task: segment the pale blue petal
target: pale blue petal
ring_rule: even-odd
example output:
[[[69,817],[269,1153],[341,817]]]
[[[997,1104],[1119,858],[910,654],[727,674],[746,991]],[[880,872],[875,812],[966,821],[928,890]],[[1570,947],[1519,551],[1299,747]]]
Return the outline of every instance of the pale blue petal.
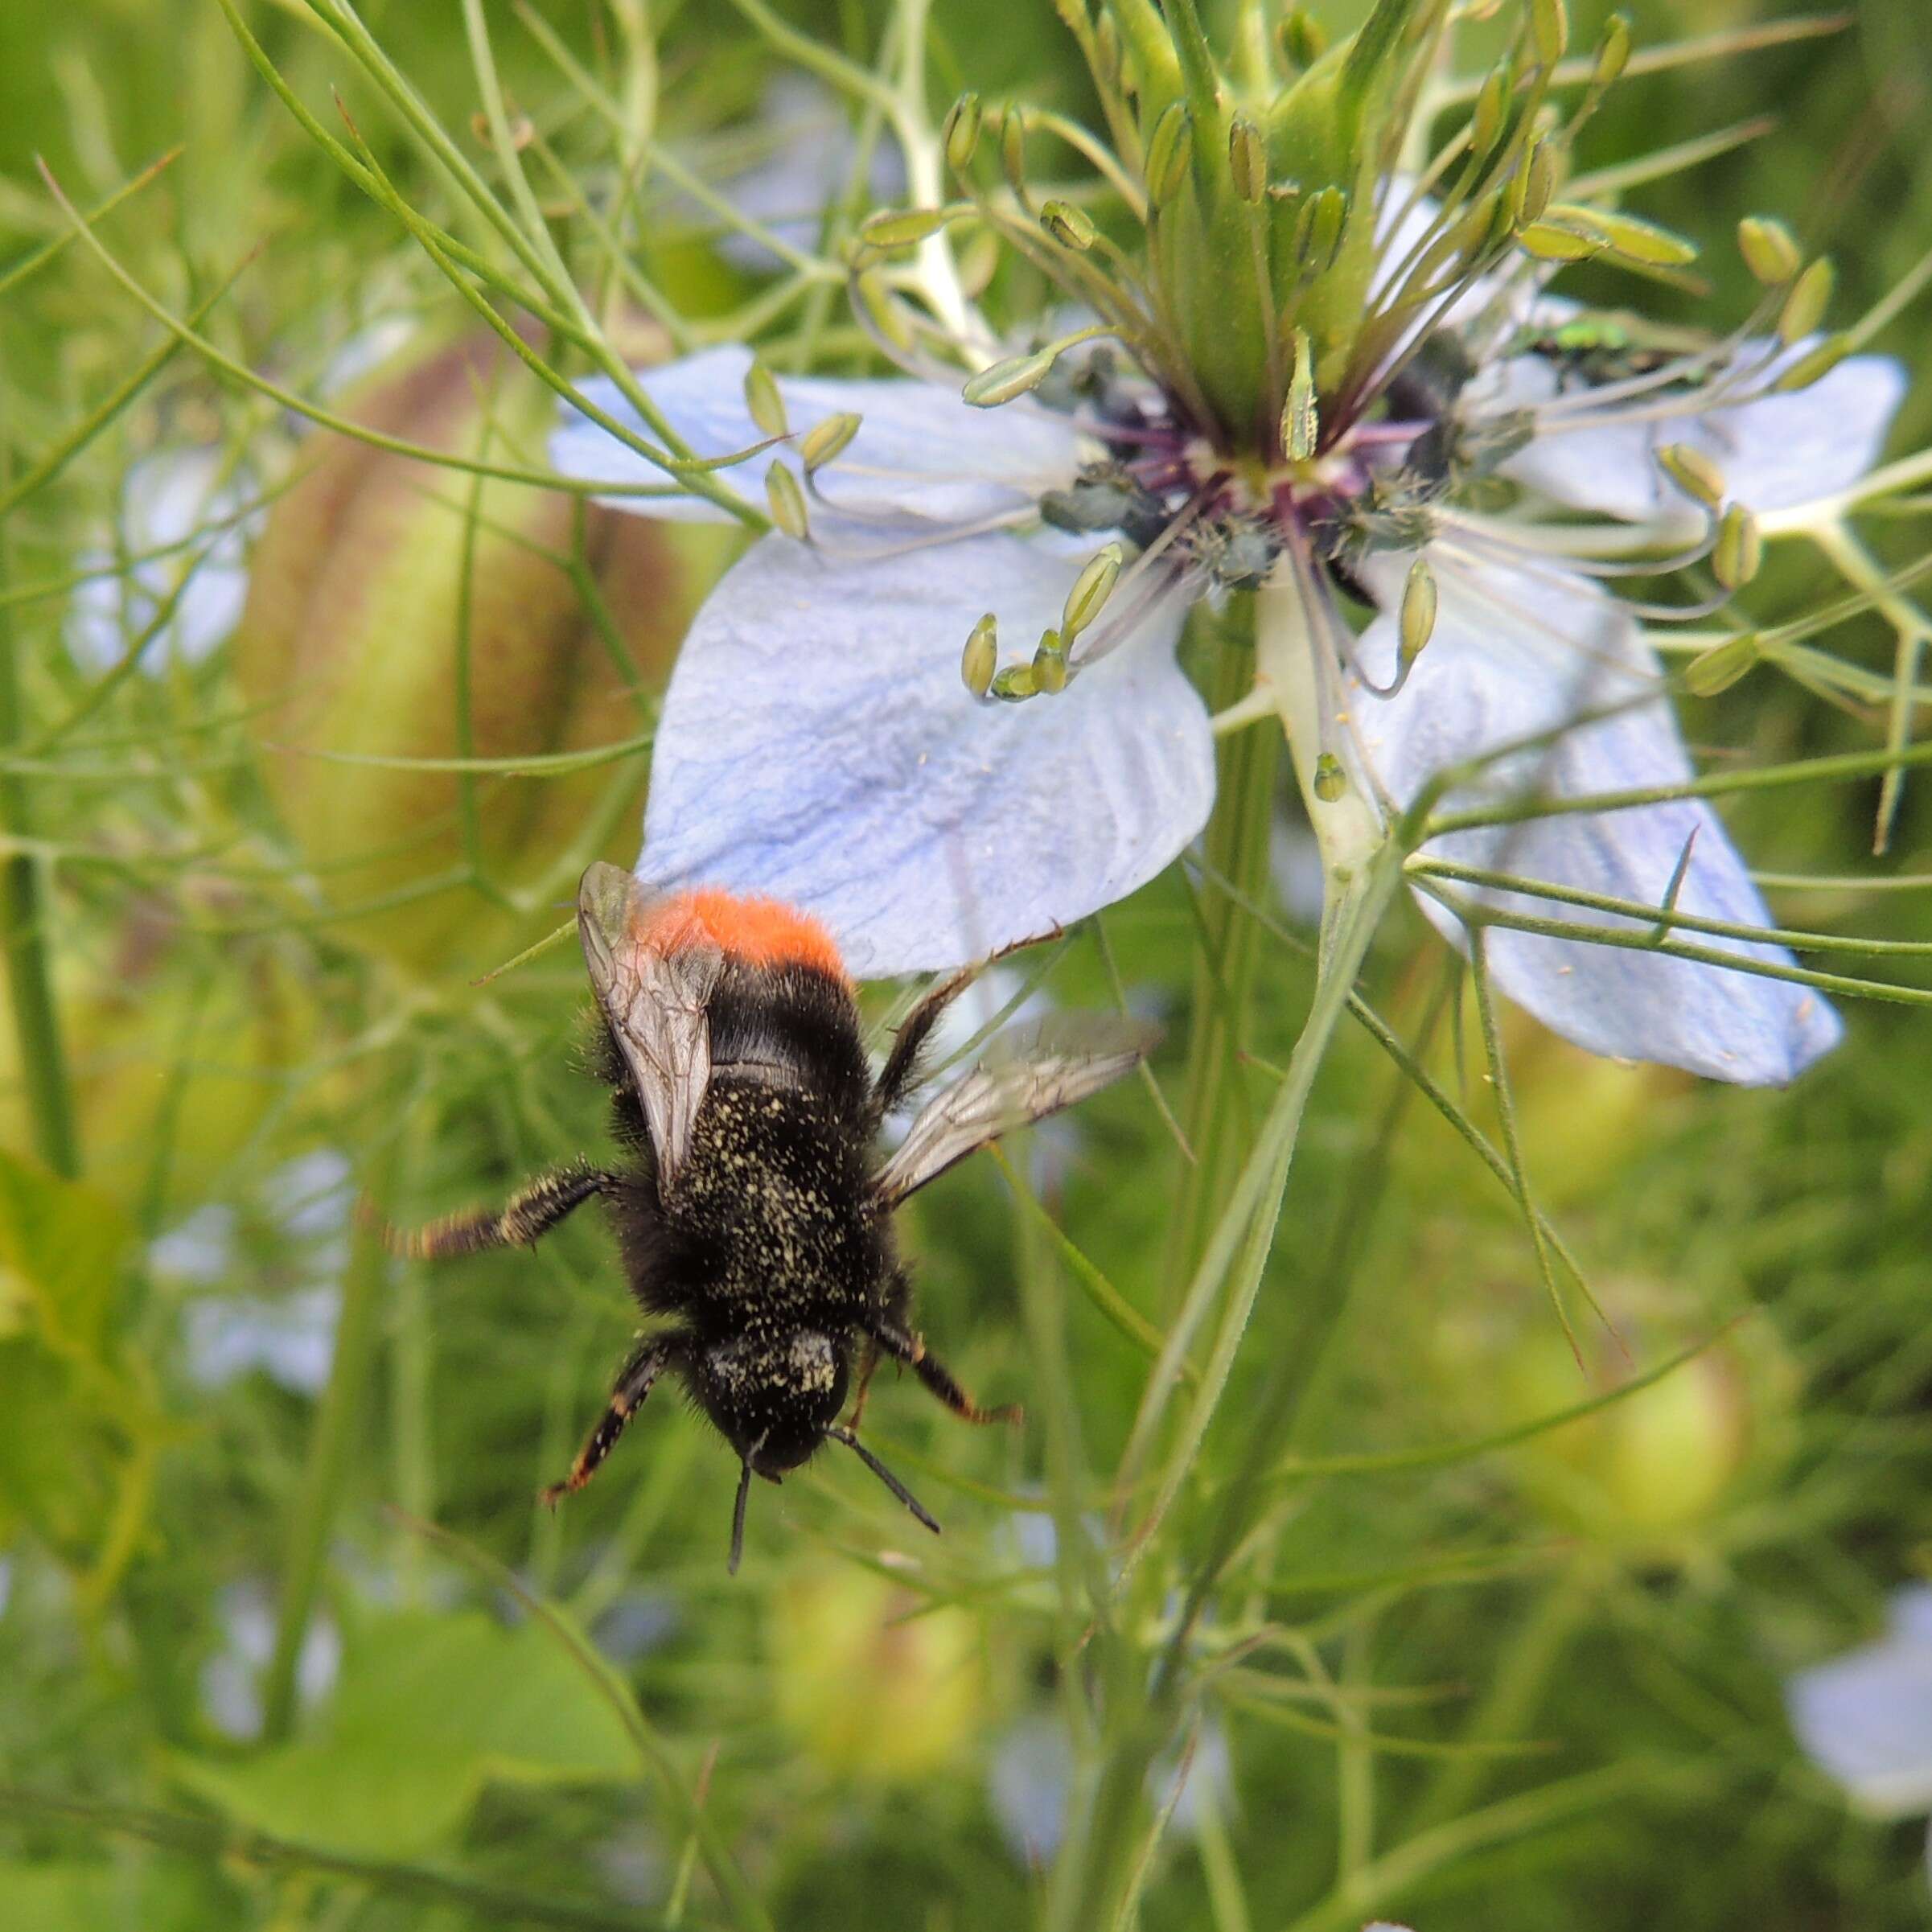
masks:
[[[992,409],[972,409],[954,388],[904,379],[845,379],[779,376],[778,384],[794,438],[832,414],[857,413],[863,426],[839,459],[817,473],[819,532],[853,543],[882,526],[968,525],[1027,512],[1044,491],[1071,483],[1086,451],[1071,422],[1022,400]],[[637,371],[637,380],[696,455],[708,458],[733,454],[766,440],[745,404],[744,381],[752,354],[736,344],[721,346],[661,367]],[[664,483],[667,475],[579,413],[569,409],[550,441],[551,464],[561,474],[587,480],[629,484]],[[763,508],[767,469],[780,459],[799,474],[797,454],[783,443],[717,474],[721,483]],[[618,497],[606,499],[610,508],[664,520],[721,520],[727,513],[699,497]],[[648,438],[649,432],[607,377],[585,383],[586,396],[607,413]]]
[[[960,654],[972,624],[990,608],[1015,655],[1055,623],[1081,558],[1075,547],[1001,533],[912,550],[864,564],[834,562],[782,536],[762,540],[726,578],[695,619],[671,682],[658,736],[639,874],[654,886],[711,885],[777,895],[824,919],[861,977],[948,968],[1080,918],[1132,891],[1164,868],[1202,827],[1213,800],[1215,752],[1204,705],[1173,659],[1183,610],[1169,599],[1128,641],[1054,696],[1013,706],[973,699],[960,682]]]
[[[1807,389],[1700,412],[1696,391],[1634,398],[1626,407],[1634,419],[1577,428],[1589,416],[1553,416],[1530,443],[1502,466],[1502,474],[1567,506],[1634,521],[1659,519],[1690,531],[1702,523],[1701,512],[1665,475],[1655,460],[1656,449],[1681,442],[1706,454],[1721,470],[1730,498],[1760,513],[1796,507],[1838,492],[1864,476],[1876,463],[1908,383],[1903,366],[1887,356],[1852,357]],[[1533,405],[1557,393],[1560,372],[1548,359],[1525,355],[1500,365],[1483,405],[1504,410]],[[1773,345],[1755,341],[1743,347],[1733,367],[1756,368]],[[1770,367],[1786,366],[1812,344],[1802,343]]]
[[[1932,1810],[1932,1632],[1925,1629],[1932,1592],[1922,1587],[1901,1593],[1894,1605],[1893,1629],[1885,1638],[1795,1675],[1787,1687],[1787,1702],[1794,1729],[1807,1753],[1868,1812],[1890,1818]]]
[[[1536,578],[1459,557],[1440,545],[1429,552],[1441,594],[1437,627],[1400,694],[1386,701],[1358,688],[1350,713],[1363,754],[1392,798],[1406,804],[1437,771],[1594,713],[1625,707],[1564,731],[1548,748],[1512,755],[1449,797],[1446,808],[1473,808],[1535,791],[1560,798],[1681,783],[1692,775],[1652,654],[1631,617],[1585,579],[1554,570]],[[1839,1040],[1842,1026],[1823,998],[1803,986],[1643,952],[1491,928],[1486,952],[1496,984],[1556,1032],[1602,1055],[1659,1062],[1745,1086],[1786,1083]],[[1445,835],[1424,849],[1467,866],[1659,906],[1687,842],[1695,841],[1676,906],[1679,912],[1750,927],[1770,924],[1767,911],[1712,810],[1701,800],[1682,799],[1611,813],[1559,816]],[[1504,910],[1540,919],[1642,929],[1642,923],[1516,894],[1478,894]],[[1396,623],[1384,615],[1359,640],[1363,664],[1378,684],[1391,681]],[[1371,558],[1364,573],[1392,611],[1411,559],[1387,556]],[[1692,943],[1786,964],[1791,956],[1780,946],[1692,935]],[[1445,933],[1458,938],[1461,922],[1426,895],[1423,908]]]

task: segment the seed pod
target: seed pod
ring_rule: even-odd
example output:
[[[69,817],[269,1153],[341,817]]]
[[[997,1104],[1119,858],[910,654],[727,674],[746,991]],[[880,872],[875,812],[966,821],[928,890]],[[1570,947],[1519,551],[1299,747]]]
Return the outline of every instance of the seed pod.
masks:
[[[942,131],[943,146],[948,164],[956,174],[964,173],[972,162],[976,150],[983,121],[983,107],[979,94],[969,91],[960,95],[948,113]]]
[[[1120,543],[1109,543],[1089,559],[1077,577],[1065,600],[1060,635],[1067,644],[1095,619],[1112,592],[1122,569],[1123,551]]]
[[[1740,221],[1737,232],[1741,253],[1754,277],[1767,287],[1779,287],[1791,281],[1798,273],[1803,261],[1794,237],[1783,223],[1770,217],[1748,216]]]
[[[861,425],[861,417],[857,413],[842,412],[828,416],[813,425],[798,440],[798,454],[808,475],[835,460],[850,443]]]
[[[1091,248],[1098,233],[1094,224],[1083,211],[1064,199],[1053,199],[1042,204],[1040,217],[1042,225],[1053,239],[1065,246],[1083,253]]]
[[[775,380],[762,359],[754,356],[746,372],[744,381],[744,393],[748,411],[754,423],[767,438],[783,438],[789,431],[784,402]]]
[[[1229,143],[1230,177],[1237,197],[1246,204],[1258,205],[1265,196],[1269,179],[1266,142],[1260,125],[1250,115],[1236,113],[1230,123]]]
[[[1808,265],[1793,284],[1781,310],[1777,330],[1781,340],[1789,347],[1814,332],[1822,322],[1830,302],[1835,282],[1835,269],[1829,257],[1820,257]]]
[[[1145,166],[1145,179],[1149,201],[1156,209],[1167,207],[1185,183],[1192,158],[1191,113],[1184,101],[1175,101],[1160,115],[1149,140]]]
[[[963,401],[975,407],[994,407],[1033,389],[1046,377],[1057,358],[1058,350],[1049,348],[997,363],[970,377],[962,387]]]
[[[1722,472],[1712,458],[1692,446],[1679,442],[1663,446],[1655,451],[1655,460],[1680,488],[1713,511],[1722,504],[1726,490]]]
[[[1412,662],[1420,654],[1433,634],[1438,609],[1438,591],[1433,576],[1424,558],[1418,555],[1408,570],[1400,608],[1399,655],[1401,662]]]
[[[1722,518],[1712,561],[1713,573],[1724,590],[1734,591],[1751,582],[1762,565],[1763,541],[1755,517],[1744,505],[1733,504]]]
[[[976,697],[984,698],[989,693],[997,666],[997,626],[993,613],[986,613],[973,627],[963,652],[961,668],[964,684]]]
[[[277,492],[250,563],[247,601],[235,642],[235,668],[262,744],[260,771],[295,849],[335,916],[330,934],[454,993],[557,923],[549,904],[520,915],[470,886],[426,890],[463,865],[465,795],[473,806],[477,851],[493,882],[517,891],[570,861],[635,860],[644,777],[643,758],[515,781],[410,765],[373,766],[315,754],[416,761],[537,757],[620,742],[640,729],[635,691],[661,684],[691,613],[742,543],[738,531],[707,524],[659,522],[600,508],[572,494],[425,464],[320,430],[300,445],[294,478]],[[553,394],[481,329],[454,341],[426,335],[332,405],[345,417],[412,444],[497,462],[541,442],[555,415]],[[579,555],[598,593],[594,611],[558,558]],[[612,827],[607,844],[584,845],[592,817]],[[614,785],[635,793],[613,806]]]
[[[1730,639],[1692,659],[1682,673],[1685,689],[1700,698],[1714,696],[1738,682],[1761,661],[1761,652],[1756,633],[1748,632]]]

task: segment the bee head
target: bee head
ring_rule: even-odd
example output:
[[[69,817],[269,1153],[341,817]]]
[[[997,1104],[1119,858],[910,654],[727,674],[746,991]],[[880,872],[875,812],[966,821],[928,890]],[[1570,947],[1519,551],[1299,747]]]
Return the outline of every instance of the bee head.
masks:
[[[695,1388],[701,1405],[743,1461],[758,1474],[775,1478],[807,1461],[821,1445],[845,1400],[849,1370],[844,1351],[822,1330],[803,1329],[774,1336],[741,1337],[703,1349],[693,1365]]]

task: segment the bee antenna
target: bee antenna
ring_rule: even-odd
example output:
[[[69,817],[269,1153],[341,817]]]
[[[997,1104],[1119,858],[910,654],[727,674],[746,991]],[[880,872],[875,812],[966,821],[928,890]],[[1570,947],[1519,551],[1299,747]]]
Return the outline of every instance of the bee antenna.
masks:
[[[742,1463],[734,1502],[728,1573],[735,1576],[740,1564],[749,1490],[754,1471],[748,1457]]]
[[[863,1445],[849,1428],[835,1424],[824,1431],[827,1437],[851,1448],[888,1489],[923,1525],[935,1534],[941,1533],[939,1523],[886,1466]]]

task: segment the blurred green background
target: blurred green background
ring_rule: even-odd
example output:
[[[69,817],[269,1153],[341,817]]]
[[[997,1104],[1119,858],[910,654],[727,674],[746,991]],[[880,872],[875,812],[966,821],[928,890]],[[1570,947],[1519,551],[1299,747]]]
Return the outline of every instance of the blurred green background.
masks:
[[[187,352],[69,232],[36,167],[92,209],[164,154],[175,157],[98,229],[115,262],[224,356],[375,424],[512,470],[540,466],[548,399],[521,387],[391,216],[329,160],[250,64],[215,0],[11,0],[0,10],[0,648],[11,654],[7,857],[35,880],[52,963],[80,1178],[60,1181],[30,1132],[29,1069],[0,1046],[0,1924],[10,1932],[319,1926],[1004,1927],[1036,1909],[1078,1762],[1079,1631],[1065,1628],[1046,1508],[1049,1461],[1073,1434],[1108,1468],[1132,1422],[1147,1364],[1082,1293],[1035,1202],[1149,1321],[1171,1312],[1163,1269],[1175,1156],[1145,1089],[1129,1083],[1016,1151],[1026,1186],[976,1161],[906,1219],[936,1352],[987,1400],[1026,1402],[1025,1433],[962,1431],[910,1385],[882,1380],[871,1418],[890,1457],[943,1519],[936,1546],[849,1470],[817,1469],[758,1497],[743,1573],[723,1563],[734,1470],[672,1402],[641,1416],[595,1486],[556,1519],[534,1502],[594,1416],[632,1326],[601,1230],[573,1222],[533,1252],[434,1269],[391,1263],[357,1224],[364,1193],[414,1222],[601,1143],[602,1104],[581,1058],[582,973],[569,948],[473,983],[541,933],[597,852],[633,851],[654,694],[685,617],[730,545],[707,536],[627,535],[512,483],[483,488],[344,445],[322,470],[273,399]],[[1147,1927],[1314,1928],[1338,1863],[1376,1842],[1427,1844],[1375,1908],[1425,1932],[1897,1932],[1931,1918],[1922,1823],[1852,1815],[1786,1723],[1782,1686],[1793,1671],[1870,1635],[1890,1591],[1932,1568],[1932,1032],[1906,1005],[1850,1010],[1847,1043],[1788,1093],[1724,1091],[1588,1059],[1513,1020],[1508,1034],[1523,1144],[1543,1204],[1581,1260],[1622,1343],[1592,1326],[1580,1368],[1549,1309],[1519,1214],[1491,1177],[1364,1036],[1344,1037],[1305,1132],[1273,1261],[1195,1490],[1149,1561],[1177,1564],[1243,1445],[1244,1400],[1300,1334],[1297,1296],[1317,1268],[1353,1284],[1297,1425],[1304,1458],[1385,1453],[1394,1466],[1279,1475],[1280,1503],[1217,1609],[1227,1650],[1141,1909]],[[1712,301],[1741,313],[1753,291],[1729,243],[1735,221],[1775,211],[1835,262],[1849,319],[1932,247],[1931,52],[1909,0],[1864,0],[1842,31],[1748,51],[1621,85],[1584,138],[1591,165],[1766,117],[1762,136],[1649,188],[1637,204],[1705,245]],[[691,166],[740,174],[771,142],[771,39],[726,0],[483,7],[516,109],[569,170],[614,166],[606,133],[526,21],[616,90],[654,40],[659,138]],[[1932,805],[1911,780],[1889,851],[1870,856],[1877,784],[1762,795],[1728,815],[1742,848],[1778,873],[1865,874],[1860,892],[1781,890],[1791,923],[1932,941]],[[1187,1033],[1195,917],[1178,877],[1023,964],[1070,1005],[1110,1004],[1112,970],[1171,1017],[1156,1077],[1178,1088]],[[964,86],[1085,112],[1087,84],[1052,6],[1028,0],[938,0],[931,11],[935,110]],[[330,130],[337,108],[419,205],[446,210],[446,175],[294,0],[240,16]],[[1406,911],[1383,935],[1369,990],[1479,1121],[1494,1125],[1479,1071],[1442,1015],[1445,954]],[[457,0],[371,5],[364,17],[430,109],[478,166],[479,106]],[[767,286],[688,198],[652,202],[636,258],[689,317],[730,315]],[[1873,742],[1874,720],[1753,680],[1686,716],[1692,740],[1777,757]],[[1244,1091],[1229,1104],[1257,1112],[1306,1009],[1305,958],[1272,939]],[[1640,47],[1768,18],[1744,0],[1631,6]],[[1709,1346],[1626,1400],[1512,1447],[1458,1451]],[[875,0],[784,17],[867,60],[886,23]],[[615,752],[548,776],[425,772],[405,762]],[[1828,580],[1781,554],[1755,604],[1798,608]],[[613,275],[597,292],[642,354],[656,344],[636,292]],[[1877,672],[1890,632],[1868,618],[1832,647]],[[1872,531],[1894,562],[1922,550],[1909,516]],[[1920,362],[1923,303],[1878,345]],[[1063,1336],[1067,1383],[1046,1376],[1038,1338]],[[1922,384],[1895,450],[1932,430]]]

